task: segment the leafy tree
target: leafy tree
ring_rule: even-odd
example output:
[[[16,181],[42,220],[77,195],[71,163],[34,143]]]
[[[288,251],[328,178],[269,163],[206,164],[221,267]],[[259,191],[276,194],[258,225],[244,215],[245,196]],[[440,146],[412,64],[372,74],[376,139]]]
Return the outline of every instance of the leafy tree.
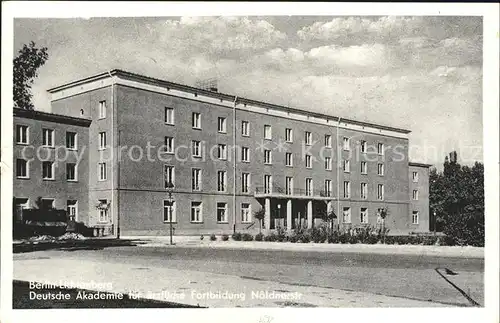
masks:
[[[47,47],[37,48],[34,42],[32,41],[27,45],[25,44],[19,51],[13,62],[14,67],[13,70],[13,77],[14,81],[13,90],[15,107],[24,109],[33,110],[34,107],[31,101],[32,97],[31,88],[34,80],[38,75],[38,69],[43,66],[48,58]]]
[[[471,245],[480,246],[484,245],[484,167],[482,163],[476,162],[472,167],[466,166],[461,166],[457,161],[457,157],[454,151],[450,156],[445,158],[443,172],[440,173],[433,169],[430,174],[430,209],[431,213],[436,213],[437,228],[442,228],[443,231],[454,244],[463,245]]]
[[[259,222],[259,233],[261,233],[262,229],[262,223],[264,219],[265,215],[265,210],[261,208],[257,211],[254,212],[254,216]]]

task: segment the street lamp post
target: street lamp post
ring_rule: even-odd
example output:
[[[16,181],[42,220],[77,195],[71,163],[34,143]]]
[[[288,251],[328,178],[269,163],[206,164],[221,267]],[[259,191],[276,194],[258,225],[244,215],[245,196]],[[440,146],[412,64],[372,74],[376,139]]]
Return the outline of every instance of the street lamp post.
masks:
[[[277,204],[278,212],[278,219],[280,219],[279,221],[281,222],[281,205],[279,204]]]
[[[166,186],[167,194],[168,192],[169,206],[169,223],[170,241],[170,245],[173,245],[173,224],[172,220],[173,212],[173,199],[172,197],[174,186],[171,182],[168,182]]]
[[[434,210],[433,215],[433,227],[434,235],[436,235],[437,228],[436,227],[436,213]]]

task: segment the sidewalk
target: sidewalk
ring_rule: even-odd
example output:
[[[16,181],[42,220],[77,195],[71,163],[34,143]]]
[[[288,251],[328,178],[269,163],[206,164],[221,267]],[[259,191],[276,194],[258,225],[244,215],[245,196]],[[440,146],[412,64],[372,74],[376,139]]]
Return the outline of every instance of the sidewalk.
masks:
[[[173,240],[176,247],[193,248],[191,247],[210,248],[244,249],[263,250],[282,250],[312,252],[316,251],[323,252],[369,253],[380,254],[416,255],[423,256],[453,257],[470,258],[484,258],[484,248],[479,247],[441,246],[407,245],[389,245],[377,244],[373,245],[363,244],[339,244],[317,243],[266,242],[264,241],[235,241],[230,238],[228,241],[224,241],[218,236],[216,241],[210,241],[209,236],[205,236],[201,241],[199,236],[174,236]],[[123,239],[131,239],[143,241],[142,247],[168,247],[170,242],[169,237],[147,236],[124,236]]]
[[[17,280],[30,281],[60,285],[64,284],[101,283],[101,286],[92,290],[126,294],[135,297],[206,307],[443,307],[443,304],[367,293],[346,291],[328,288],[287,284],[247,278],[236,276],[150,266],[139,267],[125,263],[105,263],[99,261],[64,259],[58,258],[18,259],[14,258],[14,270],[13,278]]]

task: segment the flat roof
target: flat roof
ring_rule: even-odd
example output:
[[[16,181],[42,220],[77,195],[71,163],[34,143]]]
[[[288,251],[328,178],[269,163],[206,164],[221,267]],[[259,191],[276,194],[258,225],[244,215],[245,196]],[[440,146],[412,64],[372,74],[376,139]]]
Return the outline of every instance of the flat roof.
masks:
[[[324,114],[305,110],[306,109],[293,108],[261,101],[249,99],[234,95],[227,94],[219,92],[215,92],[182,84],[154,78],[118,69],[113,70],[67,83],[47,90],[50,94],[97,80],[113,76],[115,75],[133,79],[143,82],[175,89],[188,92],[202,94],[209,97],[234,101],[239,103],[256,105],[283,111],[307,115],[315,117],[337,121],[343,121],[347,123],[365,126],[407,134],[411,132],[410,130],[382,125]]]
[[[92,121],[91,119],[81,118],[45,112],[33,110],[22,109],[18,108],[13,108],[13,115],[17,117],[27,118],[31,119],[47,121],[58,123],[74,125],[80,126],[89,127]]]

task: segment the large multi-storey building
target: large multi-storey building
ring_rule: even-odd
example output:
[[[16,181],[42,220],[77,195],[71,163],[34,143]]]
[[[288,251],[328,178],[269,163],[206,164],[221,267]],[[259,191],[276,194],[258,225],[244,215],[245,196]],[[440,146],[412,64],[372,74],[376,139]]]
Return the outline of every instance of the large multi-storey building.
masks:
[[[318,224],[325,213],[335,212],[339,226],[377,224],[379,211],[386,208],[388,215],[384,224],[393,232],[428,231],[428,165],[408,162],[408,130],[401,129],[290,108],[151,78],[119,70],[114,70],[50,89],[52,114],[14,109],[16,172],[14,182],[15,204],[29,206],[39,195],[57,208],[66,207],[80,221],[104,234],[141,235],[167,235],[171,217],[177,234],[216,233],[259,229],[259,224],[254,217],[254,212],[263,209],[265,214],[264,229],[274,229],[281,225],[290,230],[300,223],[310,227]],[[54,157],[48,161],[24,161],[23,151],[29,146],[36,151],[58,151],[58,143],[73,156],[65,159]],[[173,183],[173,204],[169,201],[166,191],[167,183]]]

